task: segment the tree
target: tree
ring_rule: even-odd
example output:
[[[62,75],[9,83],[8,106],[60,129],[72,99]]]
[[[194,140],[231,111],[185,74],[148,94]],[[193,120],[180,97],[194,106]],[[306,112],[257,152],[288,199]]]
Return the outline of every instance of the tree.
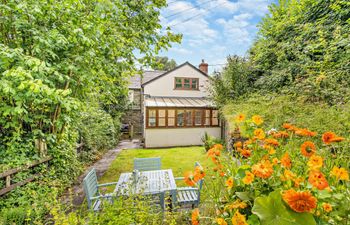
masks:
[[[174,69],[177,65],[176,61],[173,59],[168,59],[168,57],[161,57],[157,56],[155,62],[156,60],[156,64],[152,66],[153,69],[158,70],[163,70],[168,71]]]

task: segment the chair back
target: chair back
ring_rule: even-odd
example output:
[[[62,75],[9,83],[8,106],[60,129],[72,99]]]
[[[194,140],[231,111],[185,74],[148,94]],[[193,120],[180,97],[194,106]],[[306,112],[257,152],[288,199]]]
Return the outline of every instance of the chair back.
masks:
[[[93,168],[85,177],[83,180],[83,186],[84,190],[87,200],[88,204],[88,208],[90,208],[92,203],[92,202],[91,198],[95,196],[98,192],[98,188],[97,177],[95,168]]]
[[[161,159],[160,157],[157,157],[153,158],[134,158],[134,170],[142,171],[159,170],[161,169]]]

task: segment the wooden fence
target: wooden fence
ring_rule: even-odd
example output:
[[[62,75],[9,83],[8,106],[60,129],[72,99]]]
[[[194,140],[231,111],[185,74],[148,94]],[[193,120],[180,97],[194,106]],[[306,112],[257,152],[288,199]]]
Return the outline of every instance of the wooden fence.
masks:
[[[5,188],[1,189],[0,190],[0,196],[1,196],[11,191],[17,187],[22,186],[28,183],[33,181],[36,178],[40,176],[40,174],[35,174],[24,180],[20,182],[14,183],[12,185],[11,180],[11,176],[17,173],[28,169],[39,165],[47,162],[51,160],[53,158],[51,157],[46,157],[46,158],[36,161],[24,166],[8,170],[2,173],[0,173],[0,179],[5,179],[6,181],[6,183]]]

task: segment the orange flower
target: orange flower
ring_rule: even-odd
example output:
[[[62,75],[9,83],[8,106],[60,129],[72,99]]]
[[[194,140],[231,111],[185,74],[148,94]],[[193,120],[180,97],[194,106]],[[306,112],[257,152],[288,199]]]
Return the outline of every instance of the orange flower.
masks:
[[[278,158],[273,158],[272,161],[273,165],[277,165],[279,162]]]
[[[295,190],[291,189],[290,190],[284,191],[282,195],[283,200],[288,204],[291,209],[295,211],[300,213],[305,212],[310,212],[314,209],[316,208],[317,199],[308,191],[300,192],[296,192]]]
[[[267,139],[265,139],[264,142],[269,145],[278,146],[279,146],[279,142],[275,139],[271,138]]]
[[[243,156],[246,158],[250,157],[251,155],[251,151],[247,149],[242,149],[240,152],[242,155]]]
[[[215,144],[212,148],[222,151],[220,150],[223,150],[223,145],[221,144]]]
[[[243,122],[245,119],[245,115],[243,114],[238,114],[235,119],[237,123],[238,122]]]
[[[282,181],[294,180],[296,177],[296,175],[291,171],[286,169],[285,171],[284,169],[284,173],[283,176],[281,176]]]
[[[288,138],[289,136],[289,134],[285,131],[280,131],[278,132],[273,134],[273,137],[276,138]]]
[[[248,225],[248,223],[246,221],[245,215],[243,215],[238,211],[237,210],[232,218],[232,224],[235,225]]]
[[[204,178],[205,176],[205,172],[201,166],[196,166],[194,172],[194,181],[196,182]]]
[[[311,170],[316,170],[320,169],[323,165],[323,161],[322,157],[314,154],[314,155],[311,156],[307,164]]]
[[[254,115],[252,118],[253,123],[254,123],[259,126],[260,125],[264,122],[263,121],[262,117],[258,115]]]
[[[243,145],[241,141],[237,142],[235,142],[234,147],[237,148],[242,148]]]
[[[216,221],[218,225],[227,225],[227,222],[222,218],[217,218]]]
[[[234,181],[232,177],[230,177],[226,180],[225,184],[226,182],[227,189],[232,189],[232,188],[234,185]]]
[[[265,138],[265,131],[264,133],[263,129],[259,128],[257,129],[255,129],[254,132],[255,137],[261,140]]]
[[[305,128],[300,128],[296,130],[295,133],[296,134],[300,136],[303,136],[312,137],[314,136],[318,133],[314,132],[313,132]]]
[[[189,171],[185,173],[184,180],[185,183],[190,186],[194,186],[196,184],[193,173],[190,171]]]
[[[198,225],[199,223],[199,209],[197,208],[193,210],[192,213],[191,219],[192,225]]]
[[[254,174],[249,171],[245,171],[246,176],[242,179],[243,183],[246,184],[251,184],[253,182],[254,178]]]
[[[292,164],[291,160],[288,153],[286,152],[281,159],[281,162],[282,166],[283,166],[290,169]]]
[[[313,142],[309,141],[304,142],[301,146],[301,151],[302,155],[306,156],[307,157],[311,157],[316,151],[316,147]]]
[[[331,212],[332,210],[332,205],[328,203],[323,203],[322,206],[324,211],[327,212]]]
[[[300,185],[300,183],[304,181],[304,178],[300,177],[298,177],[294,179],[294,187],[298,188]]]
[[[335,133],[331,132],[326,132],[322,135],[322,139],[325,144],[331,144],[333,142],[339,142],[344,140],[344,138],[342,137],[337,136]]]
[[[222,177],[224,177],[225,176],[225,172],[221,171],[220,171],[219,175]]]
[[[236,201],[226,206],[225,205],[225,209],[232,209],[230,210],[235,209],[239,209],[237,208],[243,209],[247,207],[247,205],[244,201],[243,203],[240,199],[237,199]]]
[[[268,145],[264,145],[264,149],[268,150],[268,153],[271,155],[275,154],[276,152],[274,148],[272,146]]]
[[[252,171],[255,176],[262,178],[267,178],[271,176],[273,172],[273,170],[272,166],[270,162],[266,160],[267,161],[263,161],[252,166]]]
[[[315,171],[311,171],[309,175],[309,180],[308,178],[309,183],[310,183],[315,187],[320,190],[323,190],[328,187],[328,183],[325,177],[321,172]]]
[[[335,176],[337,180],[344,180],[348,181],[349,180],[349,176],[348,171],[344,168],[339,168],[335,166],[334,166],[331,172],[331,176]]]
[[[287,123],[285,123],[281,126],[284,128],[290,131],[294,131],[298,129],[297,127],[293,126],[294,125]]]

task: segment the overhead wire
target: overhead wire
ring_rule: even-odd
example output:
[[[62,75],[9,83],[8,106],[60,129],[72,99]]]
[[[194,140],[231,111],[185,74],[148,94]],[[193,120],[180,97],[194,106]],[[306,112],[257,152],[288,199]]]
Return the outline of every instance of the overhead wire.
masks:
[[[185,23],[199,16],[203,15],[203,13],[198,13],[200,14],[197,14],[184,20],[179,22],[172,25],[169,25],[169,27],[173,27],[178,25],[181,24]],[[211,11],[216,8],[223,5],[229,3],[227,2],[222,2],[224,3],[219,4],[214,7],[206,9],[209,11]]]

